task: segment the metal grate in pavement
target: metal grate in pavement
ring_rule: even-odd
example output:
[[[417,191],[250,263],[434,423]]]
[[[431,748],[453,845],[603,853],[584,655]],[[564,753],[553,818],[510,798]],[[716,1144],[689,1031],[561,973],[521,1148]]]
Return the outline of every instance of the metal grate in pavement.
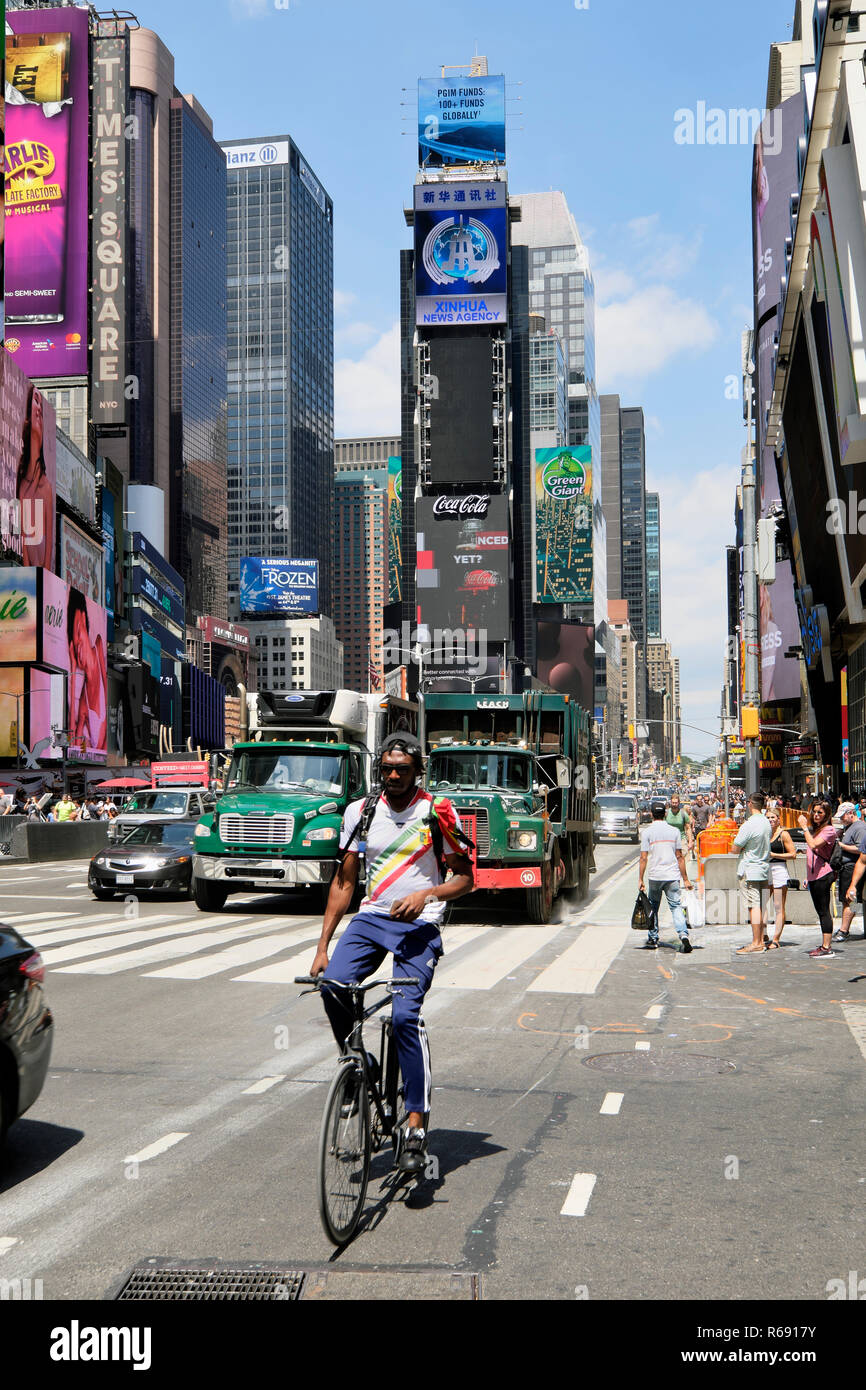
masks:
[[[636,1051],[598,1054],[584,1059],[583,1065],[603,1072],[636,1077],[647,1077],[663,1080],[697,1079],[703,1077],[732,1074],[737,1070],[735,1064],[721,1058],[661,1050],[656,1052]]]
[[[298,1301],[303,1287],[304,1272],[276,1265],[256,1263],[225,1264],[220,1262],[184,1264],[178,1261],[149,1260],[133,1268],[126,1276],[119,1290],[114,1296],[118,1301],[144,1300],[149,1301]]]

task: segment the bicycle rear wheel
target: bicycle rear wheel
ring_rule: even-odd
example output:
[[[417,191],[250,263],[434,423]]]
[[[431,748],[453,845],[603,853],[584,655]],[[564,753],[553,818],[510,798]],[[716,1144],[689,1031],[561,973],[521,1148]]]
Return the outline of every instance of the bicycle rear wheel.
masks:
[[[369,1177],[371,1158],[371,1128],[369,1102],[361,1068],[355,1063],[344,1063],[339,1069],[330,1087],[323,1117],[319,1147],[318,1182],[320,1215],[328,1238],[337,1246],[347,1243],[356,1229],[362,1213]]]

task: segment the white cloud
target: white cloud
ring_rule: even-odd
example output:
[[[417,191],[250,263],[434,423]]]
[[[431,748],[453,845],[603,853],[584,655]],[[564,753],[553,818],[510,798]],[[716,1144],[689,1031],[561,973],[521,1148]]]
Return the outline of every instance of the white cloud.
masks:
[[[347,354],[366,346],[378,335],[379,330],[372,324],[362,321],[354,321],[335,328],[335,349],[336,355]]]
[[[602,263],[594,268],[594,274],[597,306],[610,300],[629,295],[635,291],[638,283],[631,273],[619,268],[607,267]]]
[[[380,335],[360,359],[340,358],[335,362],[335,433],[338,438],[359,435],[397,435],[400,431],[400,325],[396,321],[390,329]]]
[[[334,289],[334,307],[335,315],[344,312],[357,301],[357,296],[354,292]]]
[[[627,224],[629,230],[636,239],[640,240],[645,239],[652,233],[656,231],[659,223],[659,214],[655,213],[647,216],[637,218],[630,220]]]
[[[654,415],[648,415],[645,419],[645,427],[647,433],[658,437],[664,435],[664,427],[660,419]]]
[[[264,17],[274,6],[274,0],[230,0],[230,9],[234,18],[243,19]]]
[[[694,300],[680,297],[670,286],[658,284],[635,291],[632,296],[598,307],[596,324],[597,346],[596,356],[601,390],[619,390],[625,378],[630,382],[640,381],[664,369],[679,355],[706,351],[718,337],[719,327],[703,305]]]

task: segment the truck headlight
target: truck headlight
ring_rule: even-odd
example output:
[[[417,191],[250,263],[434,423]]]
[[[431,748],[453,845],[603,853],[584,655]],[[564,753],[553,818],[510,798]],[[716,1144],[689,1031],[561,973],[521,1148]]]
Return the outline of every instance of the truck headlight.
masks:
[[[517,829],[511,829],[508,833],[508,842],[509,848],[527,851],[535,850],[537,848],[538,840],[537,832]]]
[[[194,838],[207,836],[211,834],[211,828],[200,822],[196,825],[194,833]]]
[[[304,838],[313,841],[330,841],[336,839],[338,835],[337,827],[329,826],[307,831]]]

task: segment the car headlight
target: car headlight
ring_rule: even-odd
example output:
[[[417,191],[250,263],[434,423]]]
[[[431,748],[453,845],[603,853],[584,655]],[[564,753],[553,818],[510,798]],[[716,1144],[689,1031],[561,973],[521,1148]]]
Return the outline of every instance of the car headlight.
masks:
[[[508,842],[509,848],[526,851],[535,850],[538,843],[538,835],[536,831],[532,831],[515,829],[510,829],[508,835]]]
[[[338,835],[337,827],[329,826],[311,830],[306,832],[304,838],[311,841],[330,841],[336,839]]]
[[[181,864],[185,863],[190,862],[190,856],[177,856],[172,862],[175,864]]]
[[[104,866],[106,863],[106,856],[102,854],[98,854],[93,858],[93,863],[97,865]]]

